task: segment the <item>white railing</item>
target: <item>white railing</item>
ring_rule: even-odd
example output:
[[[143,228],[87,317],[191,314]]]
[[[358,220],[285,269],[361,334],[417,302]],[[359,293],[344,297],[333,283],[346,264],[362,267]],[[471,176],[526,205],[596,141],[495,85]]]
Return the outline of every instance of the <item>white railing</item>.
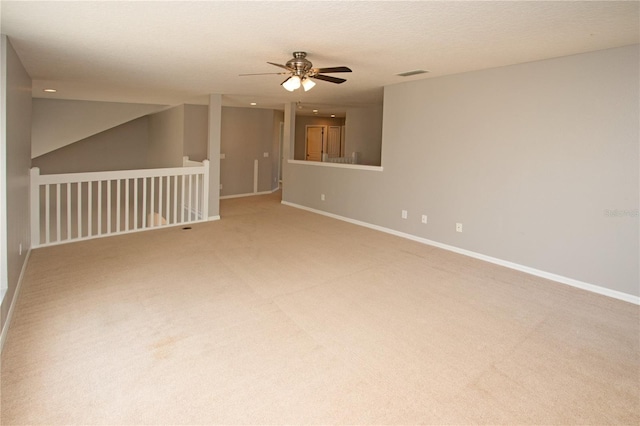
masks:
[[[322,161],[324,162],[344,164],[358,164],[358,152],[351,152],[353,153],[349,156],[341,157],[329,157],[329,155],[325,153],[323,156]]]
[[[39,168],[31,168],[31,222],[32,248],[145,230],[159,227],[179,225],[208,220],[209,161],[205,160],[198,166],[192,163],[189,167],[45,175],[40,175]]]

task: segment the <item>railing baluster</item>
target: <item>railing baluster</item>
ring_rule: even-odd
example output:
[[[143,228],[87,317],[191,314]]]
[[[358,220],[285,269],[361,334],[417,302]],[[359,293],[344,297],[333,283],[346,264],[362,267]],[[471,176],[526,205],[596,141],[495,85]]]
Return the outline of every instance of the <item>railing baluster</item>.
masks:
[[[138,224],[138,188],[139,178],[135,178],[134,181],[134,230],[137,230],[139,225]]]
[[[185,222],[184,218],[185,206],[185,179],[186,175],[182,175],[181,178],[181,221],[179,222],[183,223]]]
[[[159,217],[158,221],[162,221],[160,219],[163,215],[163,207],[162,203],[163,197],[163,177],[161,176],[159,177],[158,178],[159,182],[158,203],[158,213]],[[154,221],[155,223],[155,218]]]
[[[174,176],[173,177],[174,186],[173,199],[173,224],[178,223],[177,210],[178,205],[177,196],[178,192],[177,190],[178,176],[176,175]]]
[[[116,233],[118,233],[122,230],[120,229],[121,217],[121,179],[116,179],[117,185],[117,193],[116,214]]]
[[[82,195],[81,197],[82,182],[77,182],[77,238],[81,238],[82,236],[82,219],[81,215],[82,209]]]
[[[46,237],[45,242],[48,244],[50,241],[50,220],[51,222],[50,213],[50,185],[46,183],[45,190],[45,227]]]
[[[71,227],[72,229],[71,222],[71,183],[67,182],[66,186],[67,208],[66,215],[67,213],[67,235],[66,239],[69,240],[71,239]]]
[[[166,176],[166,197],[165,201],[166,207],[166,223],[168,226],[171,222],[170,221],[170,176]]]
[[[200,213],[200,188],[199,190],[200,175],[195,175],[196,188],[195,191],[195,220],[200,220],[199,211]]]
[[[112,203],[111,196],[111,191],[112,183],[111,179],[106,181],[107,187],[107,234],[111,234],[111,201]]]
[[[143,178],[143,199],[142,220],[142,227],[144,230],[147,226],[146,216],[147,204],[147,177]]]
[[[56,242],[59,242],[61,239],[61,211],[60,188],[61,188],[60,183],[56,184],[56,226]]]
[[[188,221],[191,222],[192,220],[192,208],[193,210],[192,201],[192,186],[193,184],[192,179],[193,175],[189,174],[189,181],[188,186],[189,190],[188,197],[188,202],[189,210],[188,212],[189,216]]]
[[[155,203],[155,177],[151,177],[151,183],[150,198],[151,196],[150,205],[150,210],[149,214],[150,220],[150,227],[154,227],[155,225],[155,208],[156,210]]]
[[[97,181],[98,187],[98,203],[97,208],[98,212],[98,230],[97,235],[102,235],[102,181]]]
[[[87,182],[88,186],[88,193],[87,202],[88,206],[87,223],[88,221],[87,237],[91,237],[93,234],[93,225],[92,221],[93,211],[93,181]]]
[[[125,219],[125,231],[129,231],[129,217],[130,213],[129,202],[129,191],[130,179],[125,179],[126,184],[125,191],[125,208],[126,212]]]

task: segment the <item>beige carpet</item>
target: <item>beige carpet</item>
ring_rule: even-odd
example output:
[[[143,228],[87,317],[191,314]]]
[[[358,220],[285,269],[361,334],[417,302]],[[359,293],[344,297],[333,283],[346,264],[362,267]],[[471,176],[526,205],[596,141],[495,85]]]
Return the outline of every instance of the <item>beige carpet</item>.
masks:
[[[639,307],[424,245],[281,205],[276,195],[223,201],[220,221],[194,225],[192,231],[173,228],[33,250],[2,358],[1,424],[624,424],[637,425],[640,421]]]

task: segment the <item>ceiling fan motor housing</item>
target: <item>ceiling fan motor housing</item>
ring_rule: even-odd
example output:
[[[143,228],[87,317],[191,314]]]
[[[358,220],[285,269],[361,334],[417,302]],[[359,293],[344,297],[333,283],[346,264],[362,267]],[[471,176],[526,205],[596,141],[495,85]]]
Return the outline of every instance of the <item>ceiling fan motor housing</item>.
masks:
[[[291,68],[297,76],[301,77],[305,75],[310,71],[312,67],[312,63],[306,59],[306,52],[293,52],[294,58],[289,60],[286,64],[286,67]]]

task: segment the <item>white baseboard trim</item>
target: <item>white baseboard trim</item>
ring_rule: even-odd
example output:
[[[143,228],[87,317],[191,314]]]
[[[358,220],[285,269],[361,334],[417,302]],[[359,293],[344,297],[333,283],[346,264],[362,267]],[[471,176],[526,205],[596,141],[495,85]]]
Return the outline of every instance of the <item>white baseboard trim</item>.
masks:
[[[210,216],[208,217],[208,221],[213,221],[220,220],[220,215],[216,215],[214,216]]]
[[[446,250],[495,264],[567,285],[634,304],[640,306],[640,297],[599,286],[533,268],[471,251],[399,231],[342,216],[289,202],[283,200],[281,203],[288,206],[308,211],[361,226],[376,230]]]
[[[277,188],[272,190],[259,192],[250,193],[238,194],[223,196],[218,197],[222,200],[223,199],[225,199],[240,198],[245,197],[263,195],[271,194],[276,191],[280,188]]]
[[[11,321],[13,313],[15,309],[19,295],[25,272],[31,253],[31,249],[29,249],[25,257],[18,280],[16,287],[5,322],[0,335],[0,353],[2,353],[7,336]]]

